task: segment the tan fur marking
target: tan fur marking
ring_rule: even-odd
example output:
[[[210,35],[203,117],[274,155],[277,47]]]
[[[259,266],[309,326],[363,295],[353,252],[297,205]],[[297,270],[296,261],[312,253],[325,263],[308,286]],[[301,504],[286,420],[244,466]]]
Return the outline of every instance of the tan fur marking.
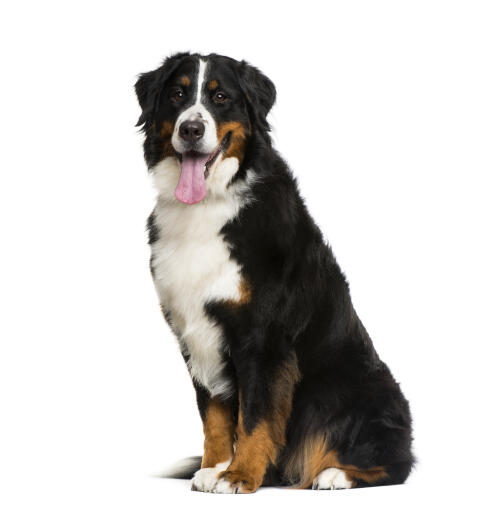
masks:
[[[249,283],[244,279],[242,279],[239,285],[239,290],[240,298],[237,300],[226,300],[225,302],[228,306],[233,308],[240,307],[249,303],[250,303],[252,295],[252,290]]]
[[[171,138],[173,133],[174,127],[173,123],[169,121],[163,121],[161,128],[160,133],[163,140],[163,156],[173,156],[175,153],[171,142]]]
[[[380,466],[372,467],[368,469],[363,470],[358,468],[353,465],[342,465],[341,467],[345,472],[348,478],[353,482],[354,487],[357,483],[356,479],[362,480],[370,484],[372,484],[381,480],[385,479],[388,475],[384,467]]]
[[[224,462],[232,458],[233,454],[234,430],[233,417],[230,409],[216,399],[212,399],[209,404],[206,414],[206,418],[203,426],[205,438],[204,443],[204,453],[202,461],[201,468],[206,468],[213,467],[218,463]]]
[[[217,125],[217,137],[219,141],[223,140],[227,133],[231,131],[231,137],[229,146],[225,154],[224,158],[233,157],[238,159],[240,164],[242,160],[243,160],[246,136],[245,129],[241,122],[233,121],[222,123]]]
[[[264,420],[259,423],[249,435],[244,429],[242,413],[240,413],[237,431],[237,441],[235,453],[233,461],[225,472],[220,473],[218,477],[223,477],[229,481],[232,485],[239,487],[240,493],[251,493],[256,491],[262,483],[263,478],[269,461],[274,463],[277,450],[274,442],[270,434],[270,429],[268,423]]]
[[[208,85],[210,90],[215,90],[219,85],[217,80],[211,80]]]
[[[290,357],[285,361],[281,365],[275,373],[270,391],[272,396],[272,407],[273,411],[269,419],[271,434],[276,444],[280,447],[284,446],[285,442],[285,437],[286,423],[291,413],[293,393],[296,385],[300,380],[301,376],[298,367],[296,356],[293,352]]]
[[[249,284],[246,280],[242,280],[239,287],[240,289],[240,298],[238,302],[236,302],[240,305],[248,304],[251,300],[251,296],[252,292],[251,288]]]
[[[169,121],[165,121],[162,123],[161,132],[161,136],[164,137],[171,136],[173,132],[173,127],[174,129],[173,123]]]
[[[285,443],[285,435],[286,423],[291,412],[293,392],[296,384],[300,377],[296,358],[294,354],[283,363],[273,378],[273,385],[270,390],[272,398],[272,413],[260,421],[251,432],[247,432],[244,427],[241,396],[239,396],[240,404],[239,419],[237,429],[237,439],[236,448],[233,460],[227,470],[218,476],[226,478],[232,486],[238,487],[240,493],[251,493],[256,491],[262,483],[268,464],[274,464],[278,453]]]
[[[187,76],[182,76],[180,79],[180,81],[181,85],[185,86],[189,86],[191,82],[190,83],[190,78]]]
[[[337,450],[328,450],[328,441],[324,434],[307,439],[294,454],[285,467],[285,472],[288,478],[296,483],[297,487],[302,488],[308,488],[319,473],[328,468],[337,468],[344,471],[347,477],[352,483],[352,487],[356,486],[358,480],[362,480],[371,484],[387,477],[387,473],[384,467],[380,466],[373,467],[366,469],[359,468],[354,465],[345,465],[340,462]]]

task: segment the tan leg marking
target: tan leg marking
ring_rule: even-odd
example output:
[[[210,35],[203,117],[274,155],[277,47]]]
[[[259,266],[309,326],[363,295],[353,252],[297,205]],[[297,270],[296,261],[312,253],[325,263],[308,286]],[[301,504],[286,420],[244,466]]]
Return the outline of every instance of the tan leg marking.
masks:
[[[277,455],[280,449],[285,443],[285,435],[286,423],[291,412],[293,391],[296,384],[300,378],[296,359],[294,355],[281,365],[274,379],[274,383],[271,389],[273,411],[269,416],[258,423],[250,433],[245,430],[240,396],[240,409],[237,430],[237,440],[235,453],[232,463],[225,472],[219,474],[218,479],[223,478],[229,485],[229,489],[233,489],[239,493],[251,493],[256,491],[262,483],[267,468],[269,463],[275,464]],[[224,484],[219,483],[224,489],[228,490]]]
[[[267,422],[262,420],[249,435],[244,428],[242,415],[240,414],[237,430],[237,440],[236,449],[233,461],[225,472],[219,474],[218,479],[223,478],[229,482],[232,487],[237,488],[239,493],[251,493],[256,491],[262,483],[263,478],[269,461],[274,463],[276,456],[276,446],[270,434],[270,428]]]
[[[209,403],[206,413],[206,418],[204,424],[204,433],[205,437],[204,444],[204,453],[202,461],[201,468],[208,468],[213,467],[217,464],[231,459],[233,455],[234,427],[232,414],[232,410],[214,398]]]

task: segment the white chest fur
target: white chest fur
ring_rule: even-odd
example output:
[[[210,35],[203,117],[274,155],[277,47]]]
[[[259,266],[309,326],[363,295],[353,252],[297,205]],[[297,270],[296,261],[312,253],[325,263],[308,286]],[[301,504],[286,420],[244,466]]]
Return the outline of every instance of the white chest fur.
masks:
[[[240,268],[230,257],[230,252],[219,231],[230,219],[234,218],[245,201],[239,193],[230,193],[208,198],[195,205],[182,204],[168,195],[159,196],[154,212],[155,224],[159,234],[158,239],[152,246],[152,262],[155,284],[162,306],[169,312],[172,325],[179,336],[183,348],[189,356],[188,365],[192,377],[210,391],[212,395],[225,394],[230,391],[230,382],[225,379],[222,373],[224,363],[221,353],[223,331],[205,313],[205,304],[213,300],[240,300]]]

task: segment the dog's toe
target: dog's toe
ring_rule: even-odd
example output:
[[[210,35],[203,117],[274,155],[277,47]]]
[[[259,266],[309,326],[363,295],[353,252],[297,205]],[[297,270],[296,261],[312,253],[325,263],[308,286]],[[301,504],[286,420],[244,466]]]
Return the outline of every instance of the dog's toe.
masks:
[[[219,475],[218,482],[214,490],[217,493],[228,493],[232,494],[243,493],[252,493],[256,491],[260,485],[260,480],[259,482],[250,474],[241,470],[232,470],[234,471],[227,470]]]
[[[217,483],[214,489],[215,494],[216,493],[229,494],[234,494],[238,493],[239,489],[239,488],[234,486],[227,480],[223,478],[220,478]]]

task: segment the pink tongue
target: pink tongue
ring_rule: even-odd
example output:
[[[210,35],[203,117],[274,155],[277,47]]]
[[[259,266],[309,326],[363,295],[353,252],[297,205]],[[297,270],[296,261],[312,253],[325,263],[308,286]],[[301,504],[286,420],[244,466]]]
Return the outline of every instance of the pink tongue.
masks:
[[[205,165],[210,155],[187,154],[183,154],[182,158],[180,179],[175,190],[175,195],[177,199],[186,204],[193,204],[202,200],[206,195],[206,187],[204,173],[205,169]]]

